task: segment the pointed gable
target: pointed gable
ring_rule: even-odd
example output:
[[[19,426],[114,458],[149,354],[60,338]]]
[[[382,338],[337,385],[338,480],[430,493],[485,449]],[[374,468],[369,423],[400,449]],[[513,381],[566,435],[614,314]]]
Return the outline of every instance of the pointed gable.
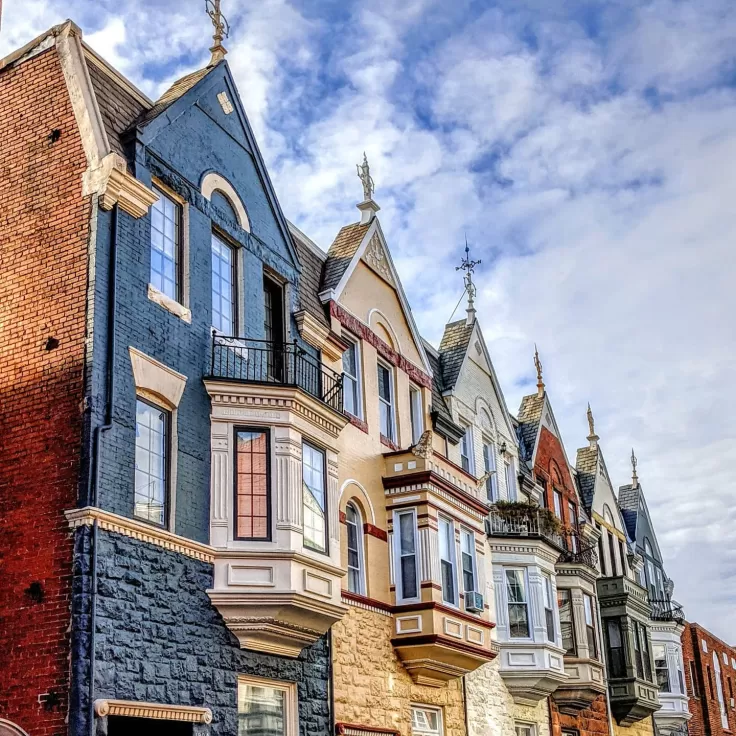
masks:
[[[467,325],[465,320],[460,320],[446,325],[444,333],[439,347],[439,351],[442,358],[445,390],[452,390],[456,384],[473,332],[474,324]]]
[[[333,290],[337,288],[350,265],[370,225],[358,223],[345,226],[340,230],[328,252],[324,267],[322,282],[320,289],[321,292]]]
[[[545,403],[545,397],[534,394],[523,397],[518,414],[517,419],[519,426],[519,438],[522,460],[529,463],[533,462],[541,421]]]
[[[578,482],[581,498],[587,510],[591,511],[595,494],[596,481],[598,470],[598,447],[591,447],[579,448],[577,451],[575,468],[576,467]]]

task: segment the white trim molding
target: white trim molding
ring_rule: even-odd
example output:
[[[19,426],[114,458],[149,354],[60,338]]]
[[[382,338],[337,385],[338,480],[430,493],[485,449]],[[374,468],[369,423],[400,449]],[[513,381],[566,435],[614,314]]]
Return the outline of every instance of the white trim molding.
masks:
[[[187,377],[177,372],[133,347],[129,345],[129,351],[136,389],[144,396],[147,392],[163,399],[170,408],[174,409],[178,407],[187,381]]]
[[[202,195],[210,202],[213,192],[220,191],[229,201],[236,213],[240,227],[249,232],[251,231],[251,227],[247,213],[243,203],[232,184],[219,174],[215,172],[210,172],[204,175],[200,187]]]
[[[97,699],[94,703],[94,710],[97,717],[104,717],[113,716],[180,721],[199,724],[208,724],[212,722],[212,712],[209,708],[192,706],[165,704],[109,699]]]

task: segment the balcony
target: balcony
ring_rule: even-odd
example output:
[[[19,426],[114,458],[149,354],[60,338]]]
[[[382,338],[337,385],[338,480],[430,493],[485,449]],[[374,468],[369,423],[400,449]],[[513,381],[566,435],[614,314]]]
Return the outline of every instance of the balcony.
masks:
[[[654,621],[663,622],[672,622],[678,624],[683,624],[685,620],[684,611],[682,605],[670,599],[654,599],[650,598],[649,601],[652,610],[650,618]]]
[[[220,380],[255,384],[298,388],[337,412],[342,412],[343,393],[342,376],[321,363],[319,359],[312,356],[296,343],[279,343],[220,335],[215,333],[212,338],[210,378]]]

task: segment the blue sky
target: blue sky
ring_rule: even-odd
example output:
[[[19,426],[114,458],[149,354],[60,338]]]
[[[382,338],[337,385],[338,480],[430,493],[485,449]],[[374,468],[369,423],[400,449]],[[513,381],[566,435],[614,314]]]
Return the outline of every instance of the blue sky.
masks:
[[[547,385],[570,456],[586,442],[585,404],[590,401],[614,485],[628,483],[630,447],[636,447],[640,475],[675,591],[689,617],[734,642],[731,617],[736,601],[735,411],[736,203],[736,8],[728,0],[574,2],[535,0],[488,2],[323,0],[310,2],[222,0],[232,26],[228,58],[287,216],[326,249],[340,226],[355,220],[361,191],[354,167],[366,150],[376,182],[382,222],[421,330],[436,343],[461,293],[462,281],[455,271],[466,233],[474,256],[484,261],[477,272],[479,317],[512,412],[533,385],[533,343],[539,344]],[[154,98],[177,77],[207,62],[210,28],[200,0],[5,0],[0,56],[68,16],[84,29],[86,41]]]

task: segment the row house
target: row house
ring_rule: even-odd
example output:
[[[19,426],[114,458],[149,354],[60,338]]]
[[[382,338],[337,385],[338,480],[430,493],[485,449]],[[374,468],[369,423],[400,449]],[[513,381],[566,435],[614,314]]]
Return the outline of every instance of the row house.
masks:
[[[736,730],[736,648],[727,644],[697,623],[686,623],[681,638],[683,654],[685,691],[688,701],[688,709],[692,716],[687,726],[688,733],[692,736],[727,736]]]
[[[84,44],[80,30],[69,22],[53,28],[0,62],[0,119],[4,120],[2,211],[3,316],[15,325],[2,334],[3,367],[5,436],[0,474],[4,530],[0,543],[7,585],[0,595],[0,704],[2,716],[32,734],[141,734],[331,733],[329,628],[348,612],[341,598],[338,451],[344,425],[341,376],[331,368],[345,344],[331,333],[315,348],[311,320],[299,291],[302,263],[275,194],[216,34],[209,65],[179,80],[154,103]]]

